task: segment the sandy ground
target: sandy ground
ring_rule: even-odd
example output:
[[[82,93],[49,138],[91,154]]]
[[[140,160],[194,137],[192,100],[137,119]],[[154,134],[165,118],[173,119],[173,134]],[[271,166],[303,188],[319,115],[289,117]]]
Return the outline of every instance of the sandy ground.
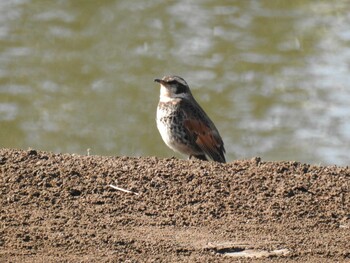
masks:
[[[65,154],[55,154],[30,150],[0,149],[0,262],[266,262],[350,262],[350,169],[346,167],[323,167],[293,162],[264,162],[258,158],[233,162],[226,164],[172,159],[84,156]],[[129,193],[113,189],[110,184],[133,191]]]

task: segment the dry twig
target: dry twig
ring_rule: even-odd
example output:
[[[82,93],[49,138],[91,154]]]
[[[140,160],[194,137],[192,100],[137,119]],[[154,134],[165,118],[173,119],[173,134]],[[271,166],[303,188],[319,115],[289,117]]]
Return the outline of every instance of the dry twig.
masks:
[[[138,193],[128,190],[115,186],[111,184],[109,186],[116,190],[123,191],[121,192],[131,193],[136,195],[140,195]]]

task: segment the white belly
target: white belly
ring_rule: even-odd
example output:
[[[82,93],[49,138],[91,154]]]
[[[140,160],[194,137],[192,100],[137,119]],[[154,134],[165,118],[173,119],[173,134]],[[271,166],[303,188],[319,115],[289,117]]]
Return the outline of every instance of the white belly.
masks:
[[[193,150],[192,148],[185,144],[181,143],[174,139],[174,136],[171,135],[171,131],[169,127],[159,120],[166,115],[163,113],[165,112],[157,110],[157,127],[165,144],[174,151],[183,154],[187,155],[191,155],[202,154]]]
[[[158,113],[157,115],[157,127],[163,140],[166,144],[169,147],[173,149],[172,145],[173,143],[173,141],[171,139],[170,131],[164,123],[160,121],[160,118],[158,118]]]

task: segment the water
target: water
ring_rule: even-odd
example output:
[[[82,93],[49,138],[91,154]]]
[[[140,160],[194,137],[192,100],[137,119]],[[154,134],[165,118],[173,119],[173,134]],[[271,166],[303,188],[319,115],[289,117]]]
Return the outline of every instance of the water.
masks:
[[[223,1],[111,1],[43,1],[18,0],[0,2],[0,147],[20,148],[84,154],[89,150],[91,154],[170,157],[175,154],[162,143],[155,124],[155,113],[160,89],[152,80],[168,74],[178,74],[188,82],[194,95],[215,123],[225,142],[228,160],[248,158],[259,156],[266,160],[293,160],[318,164],[348,165],[350,140],[350,48],[350,16],[348,11],[349,1],[231,1],[230,5]]]

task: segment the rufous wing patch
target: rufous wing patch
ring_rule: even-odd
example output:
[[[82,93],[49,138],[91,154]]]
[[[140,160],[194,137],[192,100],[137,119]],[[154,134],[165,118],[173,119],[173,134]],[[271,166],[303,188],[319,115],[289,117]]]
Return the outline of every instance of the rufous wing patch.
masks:
[[[196,140],[195,141],[200,148],[207,154],[211,156],[216,153],[217,155],[219,149],[221,145],[220,140],[217,139],[215,134],[213,130],[200,121],[192,119],[188,119],[184,121],[184,125],[186,128]]]

